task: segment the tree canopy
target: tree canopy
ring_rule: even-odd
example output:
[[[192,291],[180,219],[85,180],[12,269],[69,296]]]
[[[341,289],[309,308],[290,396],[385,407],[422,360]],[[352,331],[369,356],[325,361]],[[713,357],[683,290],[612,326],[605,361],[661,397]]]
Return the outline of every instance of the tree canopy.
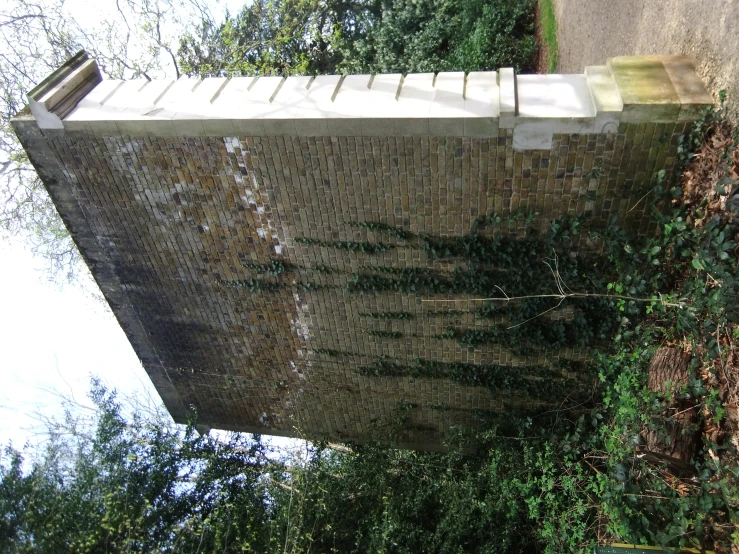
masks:
[[[0,460],[0,552],[347,552],[527,552],[534,537],[510,479],[519,447],[476,455],[417,453],[372,444],[355,448],[332,445],[307,446],[301,457],[280,457],[257,436],[237,434],[198,435],[193,425],[178,429],[162,414],[126,413],[114,393],[95,382],[90,393],[96,410],[93,424],[85,425],[72,415],[51,429],[48,443],[28,458],[8,446]]]
[[[191,75],[270,75],[352,73],[467,71],[490,70],[513,65],[519,70],[531,67],[536,49],[533,33],[533,2],[504,0],[419,0],[412,2],[397,0],[286,0],[280,1],[258,0],[247,5],[234,16],[227,14],[223,22],[205,21],[198,26],[197,32],[182,37],[178,53],[183,71]]]

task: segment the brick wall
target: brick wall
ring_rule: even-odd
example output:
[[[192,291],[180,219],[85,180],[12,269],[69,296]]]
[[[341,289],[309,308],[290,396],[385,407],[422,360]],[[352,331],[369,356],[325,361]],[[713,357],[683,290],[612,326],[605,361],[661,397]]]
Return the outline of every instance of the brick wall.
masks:
[[[121,287],[145,329],[156,356],[185,405],[197,406],[202,422],[218,428],[251,429],[347,439],[365,439],[377,425],[391,421],[399,405],[413,404],[401,441],[413,445],[437,446],[450,424],[476,425],[480,411],[499,411],[539,405],[535,397],[456,384],[446,379],[362,376],[356,370],[383,355],[404,364],[416,359],[516,365],[546,364],[584,354],[567,349],[538,356],[519,356],[493,345],[473,349],[436,337],[450,324],[465,328],[484,328],[491,323],[470,314],[444,314],[450,311],[474,310],[477,304],[469,299],[387,292],[362,296],[345,292],[341,286],[355,273],[371,267],[427,267],[449,272],[458,264],[428,260],[422,249],[346,223],[381,222],[414,232],[442,236],[464,235],[478,216],[493,212],[503,215],[524,207],[541,213],[535,224],[544,228],[552,218],[589,212],[591,225],[599,225],[615,213],[635,228],[651,232],[631,185],[648,182],[655,171],[674,168],[677,138],[688,124],[622,124],[617,134],[555,135],[552,150],[513,150],[510,130],[495,138],[215,137],[189,138],[107,137],[61,134],[49,141],[93,233],[115,267]],[[256,293],[218,283],[258,277],[242,263],[268,263],[276,258],[299,268],[273,279],[289,286],[278,291]],[[298,236],[327,241],[380,241],[398,245],[387,253],[367,254],[296,242]],[[360,317],[359,313],[405,311],[414,316],[407,320],[382,320]],[[400,339],[369,336],[370,328],[403,333]],[[332,274],[305,269],[318,264],[337,270]],[[292,282],[328,286],[306,292]],[[317,348],[347,353],[336,357],[316,353]]]

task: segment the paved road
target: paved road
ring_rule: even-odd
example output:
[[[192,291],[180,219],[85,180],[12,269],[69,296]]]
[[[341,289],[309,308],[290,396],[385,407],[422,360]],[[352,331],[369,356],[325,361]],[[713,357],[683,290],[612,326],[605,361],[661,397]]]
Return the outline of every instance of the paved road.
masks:
[[[659,54],[684,54],[693,56],[699,74],[714,95],[723,88],[728,92],[727,107],[733,115],[739,113],[739,0],[554,0],[558,31],[560,73],[581,73],[586,65],[604,64],[607,57],[622,55]]]

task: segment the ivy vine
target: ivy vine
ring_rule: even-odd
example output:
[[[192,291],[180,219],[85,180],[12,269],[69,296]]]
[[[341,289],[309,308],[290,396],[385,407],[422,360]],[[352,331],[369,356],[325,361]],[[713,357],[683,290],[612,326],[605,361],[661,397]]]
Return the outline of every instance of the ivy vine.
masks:
[[[495,364],[476,364],[457,362],[440,362],[417,358],[411,363],[402,363],[379,356],[372,365],[360,366],[357,371],[362,375],[385,377],[400,377],[404,376],[430,378],[443,378],[451,380],[462,385],[484,386],[494,390],[511,391],[527,394],[539,401],[557,401],[572,393],[576,382],[581,379],[594,375],[594,367],[567,360],[559,362],[553,366],[545,366],[539,365],[514,367]],[[565,371],[577,370],[577,378],[565,376]]]
[[[286,272],[292,269],[292,265],[278,259],[271,259],[268,263],[264,264],[249,262],[243,262],[241,266],[255,271],[258,273],[265,273],[273,276],[277,276]]]
[[[551,221],[543,232],[532,227],[537,214],[531,211],[517,211],[505,217],[493,214],[478,218],[467,235],[450,237],[417,234],[381,223],[357,222],[349,225],[390,236],[405,243],[405,247],[422,249],[430,260],[449,261],[459,264],[452,270],[424,267],[393,267],[367,264],[345,281],[343,288],[347,294],[380,294],[389,292],[413,294],[463,296],[490,300],[471,310],[441,310],[424,313],[423,317],[472,315],[481,320],[502,318],[504,322],[473,328],[451,325],[435,339],[454,340],[463,346],[476,347],[485,344],[498,344],[522,354],[564,347],[593,347],[621,330],[625,316],[635,317],[633,306],[605,297],[614,274],[624,269],[614,262],[613,247],[623,248],[624,234],[614,224],[595,237],[606,246],[601,254],[579,251],[571,256],[573,240],[583,232],[584,216],[558,218]],[[520,371],[493,365],[451,364],[434,366],[432,362],[418,361],[409,367],[381,360],[360,370],[366,374],[391,374],[395,372],[443,377],[462,383],[529,391],[540,387],[545,370],[537,366],[529,369],[525,379]],[[299,236],[295,242],[369,254],[386,252],[400,245],[378,242],[326,241]],[[288,284],[258,279],[226,281],[227,286],[246,287],[253,293],[273,292],[291,286],[306,290],[339,286],[308,283]],[[258,272],[277,277],[297,268],[308,269],[320,274],[345,273],[324,265],[305,268],[276,260],[264,264],[248,263],[243,266]],[[409,311],[361,312],[360,317],[382,320],[407,320],[414,317]],[[545,296],[556,292],[559,283],[594,297],[564,300]],[[397,339],[405,336],[401,332],[372,329],[366,333],[380,339]],[[565,306],[571,308],[571,315],[560,320],[545,316]],[[507,225],[510,229],[519,224],[524,226],[518,233],[500,233],[486,228]],[[647,287],[637,279],[634,267],[634,279],[628,294],[640,294]],[[342,355],[339,351],[320,348],[317,353],[333,356]],[[556,388],[567,380],[554,378]],[[509,301],[509,297],[527,297],[520,301]]]
[[[378,242],[378,243],[346,241],[327,241],[305,237],[296,237],[295,242],[302,244],[329,247],[352,252],[359,252],[367,254],[374,254],[386,252],[395,248],[395,245]]]
[[[399,332],[388,331],[380,330],[368,330],[367,333],[371,336],[382,338],[386,338],[395,339],[402,338],[403,334]]]
[[[390,319],[407,320],[413,317],[410,312],[360,312],[359,315],[361,317],[367,317],[377,319]]]
[[[379,233],[384,233],[394,237],[399,240],[404,241],[411,239],[414,235],[410,232],[397,227],[382,223],[372,222],[347,222],[347,224],[353,227],[360,228]]]

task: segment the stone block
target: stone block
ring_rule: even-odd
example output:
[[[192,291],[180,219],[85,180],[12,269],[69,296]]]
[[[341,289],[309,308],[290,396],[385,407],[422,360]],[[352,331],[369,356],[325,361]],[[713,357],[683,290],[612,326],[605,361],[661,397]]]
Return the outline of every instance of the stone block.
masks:
[[[228,136],[233,136],[235,133],[233,122],[233,120],[227,119],[203,119],[202,122],[204,134],[206,136],[215,136],[219,137]]]
[[[444,72],[437,75],[434,81],[434,95],[429,108],[429,130],[432,135],[441,136],[463,136],[464,132],[465,104],[464,94],[465,90],[465,72]]]
[[[465,90],[465,105],[464,136],[475,137],[488,137],[497,136],[499,129],[500,107],[500,95],[497,72],[472,72],[467,75]]]
[[[301,108],[318,110],[327,115],[331,110],[331,106],[336,92],[342,77],[339,75],[321,75],[314,78],[310,83],[308,93],[304,98],[300,105]]]
[[[678,121],[694,121],[706,108],[713,106],[713,99],[696,73],[692,59],[686,56],[662,56],[662,63],[678,95],[680,102],[680,112],[678,116]]]
[[[428,136],[430,132],[429,114],[435,93],[434,84],[435,75],[431,73],[422,73],[420,74],[409,74],[402,80],[397,97],[397,120],[395,126],[395,136]]]
[[[585,75],[597,115],[604,114],[619,114],[623,108],[623,103],[617,86],[613,76],[607,66],[587,66],[585,69]]]
[[[164,121],[153,120],[147,121],[138,119],[119,119],[116,124],[122,136],[163,136],[156,131],[166,128],[164,124],[168,122]],[[169,135],[171,136],[175,136],[173,126]]]
[[[273,113],[269,117],[261,118],[266,131],[269,136],[293,136],[297,135],[297,130],[295,122],[295,119],[287,117],[277,117],[278,113]]]
[[[309,118],[294,119],[295,131],[296,135],[301,137],[322,136],[329,136],[328,120],[324,117],[313,117]]]
[[[576,119],[593,118],[597,115],[586,77],[582,75],[551,75],[518,75],[517,80],[518,108],[518,116],[524,118]]]
[[[268,132],[262,119],[249,119],[233,118],[232,123],[233,131],[236,136],[244,136],[248,137],[267,136]]]
[[[64,130],[71,133],[88,133],[92,134],[92,129],[89,121],[72,120],[68,119],[62,120]]]
[[[584,69],[596,112],[593,133],[613,133],[617,132],[623,109],[623,102],[621,98],[613,76],[607,66],[589,66]]]
[[[468,117],[470,116],[464,118],[464,128],[463,132],[465,137],[471,137],[486,138],[498,136],[500,117]]]
[[[586,78],[581,75],[524,75],[517,78],[518,112],[514,125],[513,140],[514,147],[518,149],[532,149],[551,148],[552,134],[589,134],[594,132],[595,118],[596,112]]]
[[[61,120],[74,110],[81,100],[101,82],[102,78],[96,62],[88,57],[86,52],[82,51],[66,61],[63,65],[30,91],[27,95],[30,109],[40,128],[62,130],[64,127]]]
[[[428,116],[424,117],[400,117],[395,120],[395,136],[404,137],[402,136],[409,137],[430,136],[430,125]]]
[[[513,147],[518,150],[543,149],[548,150],[552,148],[552,144],[554,131],[554,125],[553,121],[545,118],[517,118],[513,132]]]
[[[219,78],[205,78],[194,84],[189,92],[183,86],[181,95],[175,96],[171,94],[165,95],[164,99],[169,99],[173,105],[172,110],[191,114],[194,110],[201,110],[209,116],[221,118],[236,117],[240,114],[236,109],[239,105],[244,105],[249,84],[254,82],[255,78],[235,78],[231,79],[218,77]]]
[[[499,125],[501,129],[510,129],[514,127],[514,120],[517,113],[517,101],[516,78],[513,68],[502,68],[498,71],[499,99],[500,120]]]
[[[327,120],[329,135],[332,136],[352,136],[357,137],[362,136],[362,121],[360,118],[342,117],[329,117]]]
[[[202,137],[206,135],[202,119],[194,119],[178,114],[176,114],[170,121],[171,128],[175,134],[175,136]]]
[[[122,121],[117,122],[122,135],[127,136],[140,136],[163,137],[173,137],[177,136],[172,120],[159,120],[154,119],[145,121],[138,120]]]
[[[396,119],[391,117],[376,117],[361,117],[361,136],[397,136],[396,125]]]
[[[77,108],[78,109],[85,107],[97,107],[102,106],[109,97],[120,87],[126,82],[124,80],[116,79],[107,79],[102,81],[95,87],[78,103]]]
[[[460,137],[464,136],[464,117],[451,117],[447,118],[439,117],[429,117],[428,122],[430,136],[449,137]]]
[[[676,121],[680,112],[680,100],[676,90],[659,56],[625,56],[608,59],[608,67],[612,72],[624,105],[622,115],[622,122],[659,122]]]
[[[121,136],[121,132],[114,120],[90,120],[88,123],[92,133],[97,136],[110,136],[112,137]]]
[[[362,136],[394,136],[396,132],[395,121],[399,113],[398,95],[403,79],[402,74],[384,74],[373,76],[368,84],[369,88],[369,94],[360,109],[362,121]]]

